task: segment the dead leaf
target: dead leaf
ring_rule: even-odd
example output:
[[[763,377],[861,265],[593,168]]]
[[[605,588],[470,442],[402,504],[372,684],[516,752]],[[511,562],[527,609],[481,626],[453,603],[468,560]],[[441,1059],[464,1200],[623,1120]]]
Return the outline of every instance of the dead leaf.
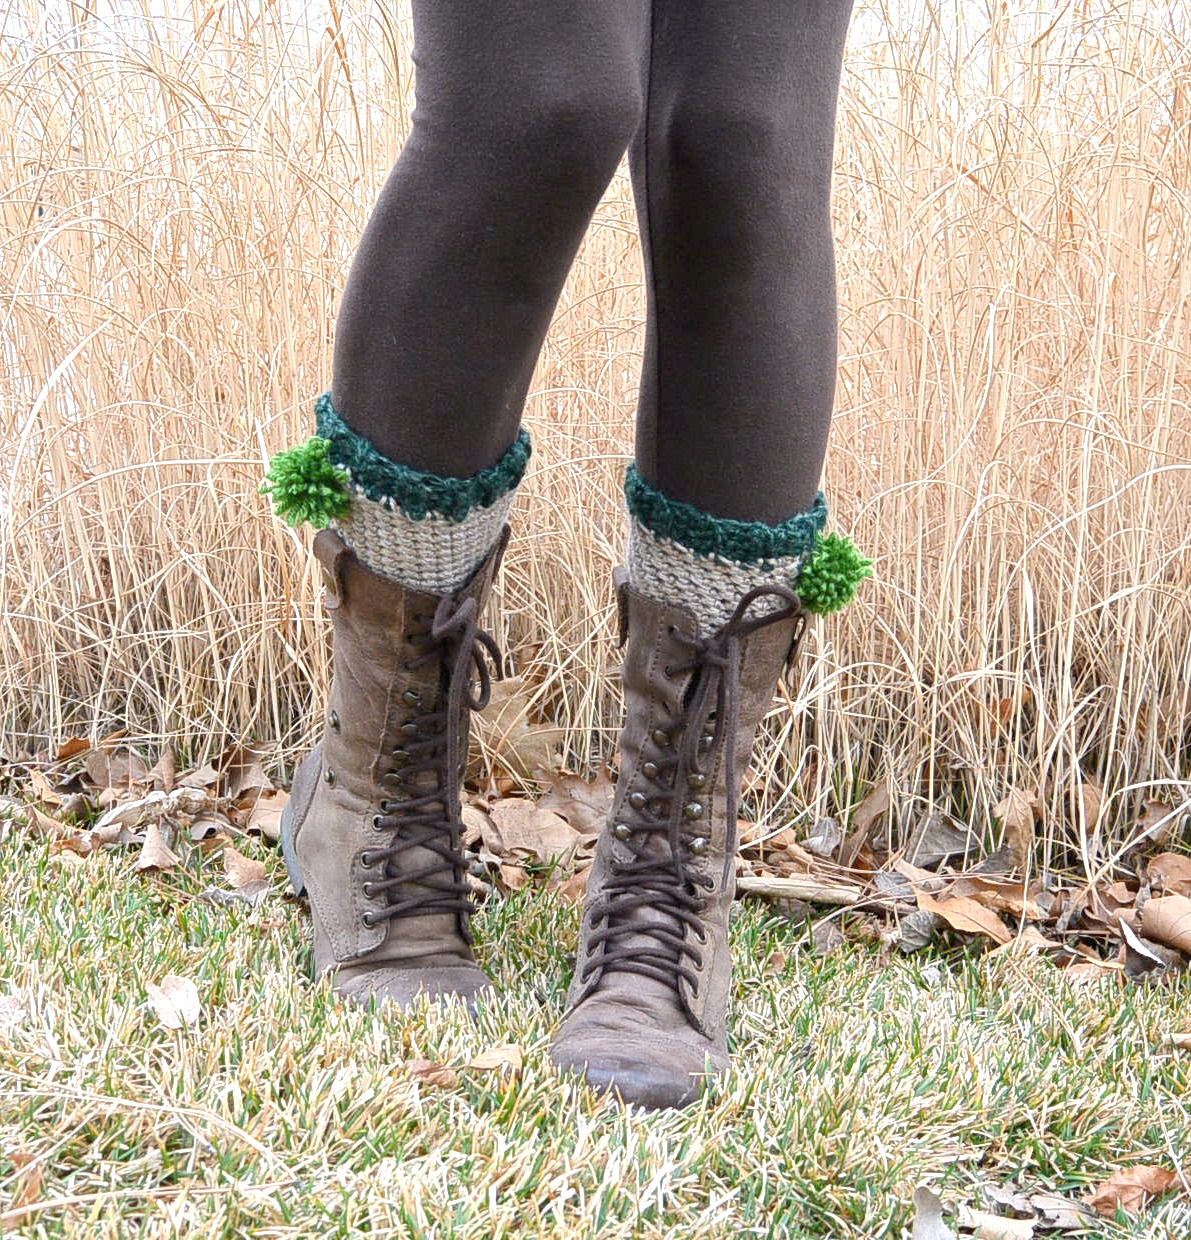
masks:
[[[781,974],[786,968],[788,961],[788,956],[785,950],[778,948],[771,952],[768,958],[763,972],[767,975]]]
[[[1036,795],[1017,788],[1010,788],[993,809],[993,816],[1001,821],[1004,843],[1009,852],[1013,865],[1018,869],[1026,869],[1033,854],[1034,847],[1037,800]]]
[[[1167,1042],[1171,1045],[1178,1049],[1191,1050],[1191,1031],[1187,1032],[1175,1033],[1167,1036]]]
[[[154,787],[164,792],[169,792],[173,790],[176,780],[176,756],[171,747],[167,746],[162,750],[157,762],[147,773],[146,780],[153,783]]]
[[[501,885],[508,893],[515,893],[522,890],[531,883],[530,877],[522,866],[513,865],[501,862],[498,872]]]
[[[990,910],[985,908],[974,900],[966,897],[938,901],[924,892],[918,892],[917,897],[919,908],[933,913],[940,917],[953,929],[963,932],[983,935],[1003,944],[1009,942],[1013,936],[1012,931]]]
[[[1178,1182],[1178,1175],[1173,1170],[1151,1165],[1139,1164],[1117,1170],[1096,1188],[1086,1200],[1101,1216],[1113,1217],[1119,1208],[1127,1214],[1136,1214],[1146,1207],[1150,1200],[1166,1193]]]
[[[1082,777],[1077,792],[1077,808],[1073,816],[1082,829],[1090,833],[1098,824],[1103,808],[1104,794],[1099,784],[1087,777]]]
[[[85,753],[91,749],[91,743],[83,738],[70,738],[61,744],[56,754],[55,761],[60,762],[67,761],[81,753]]]
[[[957,1240],[956,1234],[943,1222],[942,1205],[938,1197],[926,1187],[920,1187],[915,1191],[914,1198],[915,1217],[910,1240]]]
[[[931,911],[923,909],[917,909],[899,918],[897,944],[902,952],[908,954],[926,947],[934,938],[939,928],[941,919]]]
[[[957,855],[965,855],[975,850],[976,844],[969,832],[956,826],[944,815],[936,811],[925,816],[917,825],[911,834],[904,850],[907,858],[917,866],[930,867]]]
[[[290,793],[285,790],[276,789],[269,791],[263,791],[251,802],[248,814],[241,825],[249,835],[258,835],[271,842],[275,843],[280,839],[281,819],[288,802]],[[245,808],[241,805],[236,808]]]
[[[167,807],[167,797],[164,791],[154,791],[143,797],[119,803],[104,813],[95,823],[93,833],[100,832],[103,839],[109,833],[109,829],[114,826],[135,830],[151,821],[160,821]]]
[[[464,827],[461,840],[464,847],[471,848],[483,840],[499,840],[499,834],[486,811],[474,804],[469,804],[462,807],[462,819]],[[488,842],[487,846],[492,852],[497,852]],[[502,841],[500,851],[504,851]]]
[[[43,1193],[45,1166],[32,1152],[24,1150],[12,1150],[8,1155],[17,1173],[15,1187],[10,1204],[10,1210],[4,1211],[5,1215],[13,1214],[12,1223],[18,1223],[20,1219],[19,1211],[41,1200]],[[8,1230],[7,1221],[0,1230]]]
[[[177,788],[188,787],[203,790],[213,787],[218,784],[221,778],[221,772],[209,763],[200,768],[197,768],[178,777],[177,782]]]
[[[421,1059],[406,1061],[406,1068],[410,1076],[428,1085],[444,1088],[452,1088],[458,1084],[458,1075],[453,1068],[434,1061]]]
[[[463,1066],[467,1069],[482,1071],[511,1070],[515,1072],[520,1070],[523,1064],[524,1053],[522,1047],[516,1044],[500,1044],[474,1057]]]
[[[489,812],[507,855],[526,857],[543,864],[573,855],[582,838],[565,819],[529,800],[521,798],[506,798],[492,803]]]
[[[838,925],[834,920],[824,918],[815,922],[812,931],[812,955],[822,957],[832,953],[844,945],[845,937]]]
[[[1045,912],[1030,893],[1024,880],[998,880],[967,874],[959,877],[945,889],[948,898],[964,896],[969,897],[988,908],[1008,913],[1019,919],[1045,920]]]
[[[276,749],[276,743],[262,742],[256,743],[234,744],[223,751],[214,763],[221,776],[221,791],[223,795],[234,801],[248,794],[273,790],[274,785],[260,761]]]
[[[1079,1230],[1089,1228],[1095,1221],[1095,1213],[1084,1204],[1058,1195],[1044,1192],[1030,1194],[1029,1203],[1038,1213],[1042,1222],[1050,1229],[1065,1230]]]
[[[558,727],[530,723],[531,693],[522,676],[513,676],[494,683],[488,708],[474,719],[477,736],[488,751],[514,775],[532,776],[537,772],[546,773],[559,767],[559,750],[564,732]]]
[[[246,893],[268,887],[267,870],[264,862],[247,857],[230,844],[226,844],[223,849],[222,856],[226,876],[231,887],[235,890]]]
[[[1180,969],[1184,963],[1182,956],[1177,952],[1157,941],[1151,941],[1138,935],[1132,924],[1133,916],[1122,913],[1117,922],[1124,940],[1125,960],[1125,974],[1131,980],[1164,980],[1162,976],[1171,970]]]
[[[169,1029],[178,1030],[197,1024],[202,1009],[196,985],[188,978],[170,974],[162,978],[160,983],[147,983],[145,988],[151,1005],[162,1025]]]
[[[84,766],[88,774],[97,786],[104,789],[113,788],[129,788],[131,784],[145,781],[149,768],[137,750],[129,748],[118,750],[100,747],[90,750],[84,759]]]
[[[570,905],[581,905],[585,900],[592,867],[588,866],[569,877],[558,888],[559,899]]]
[[[1156,889],[1184,896],[1191,896],[1191,857],[1184,854],[1165,852],[1151,859],[1147,866],[1147,875],[1152,886]]]
[[[1032,1240],[1035,1235],[1035,1222],[1030,1220],[1006,1218],[961,1206],[958,1212],[958,1221],[961,1227],[971,1231],[976,1240]]]
[[[540,807],[552,811],[567,821],[571,827],[594,842],[603,828],[612,807],[616,787],[605,765],[594,780],[586,780],[579,776],[564,771],[550,774],[550,791],[536,802]]]
[[[851,817],[850,830],[845,842],[841,846],[838,859],[841,865],[847,867],[851,866],[860,850],[867,842],[872,828],[878,819],[889,810],[891,802],[891,793],[888,780],[877,785],[868,793],[854,810]]]
[[[837,820],[830,817],[822,817],[817,820],[814,832],[803,843],[803,847],[813,855],[831,860],[843,842],[842,832]]]
[[[1142,907],[1140,917],[1141,931],[1147,937],[1191,956],[1191,898],[1181,895],[1171,895],[1149,899]]]
[[[157,823],[151,821],[146,830],[144,842],[134,868],[139,872],[153,869],[164,871],[173,870],[179,863],[179,859],[168,846]]]

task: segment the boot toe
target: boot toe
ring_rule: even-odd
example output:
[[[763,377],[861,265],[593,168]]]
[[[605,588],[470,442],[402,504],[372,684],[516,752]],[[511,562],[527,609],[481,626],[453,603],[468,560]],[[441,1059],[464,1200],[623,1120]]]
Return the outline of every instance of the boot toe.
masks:
[[[616,1094],[624,1104],[649,1110],[680,1109],[693,1103],[704,1093],[709,1077],[719,1070],[709,1057],[687,1046],[672,1048],[658,1042],[643,1044],[638,1048],[622,1042],[615,1051],[559,1042],[551,1049],[551,1059],[560,1070],[580,1075],[587,1085],[599,1092]]]
[[[392,1004],[401,1009],[410,1008],[423,998],[438,1003],[462,1002],[473,1015],[481,997],[495,994],[495,987],[485,973],[475,965],[411,967],[377,967],[346,976],[341,973],[334,982],[335,992],[364,1007],[374,1004]]]

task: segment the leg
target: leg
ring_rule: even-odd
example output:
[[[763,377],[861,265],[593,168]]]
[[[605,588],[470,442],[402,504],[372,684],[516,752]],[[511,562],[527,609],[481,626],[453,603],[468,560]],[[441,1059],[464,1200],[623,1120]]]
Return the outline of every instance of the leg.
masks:
[[[646,481],[673,498],[722,517],[776,523],[811,506],[818,485],[835,392],[837,313],[830,193],[838,85],[852,0],[657,0],[646,118],[632,149],[632,169],[646,259],[650,314],[637,429],[637,465]]]
[[[655,0],[647,118],[633,148],[633,169],[649,279],[650,316],[638,428],[638,462],[625,483],[632,518],[628,572],[618,578],[627,716],[620,738],[620,774],[608,830],[600,838],[591,875],[569,1011],[551,1054],[559,1065],[583,1072],[588,1082],[645,1107],[684,1106],[699,1094],[707,1075],[727,1068],[728,916],[733,895],[738,795],[757,728],[806,625],[806,609],[829,610],[854,589],[867,564],[852,550],[833,559],[819,535],[827,513],[817,485],[834,389],[835,343],[834,258],[827,218],[835,103],[849,0]]]
[[[559,293],[595,207],[639,124],[644,97],[638,55],[647,19],[643,0],[527,0],[491,5],[468,0],[414,0],[416,101],[412,132],[379,198],[351,270],[337,323],[333,381],[334,405],[356,431],[370,439],[385,456],[432,473],[462,478],[494,464],[516,433],[531,375]]]
[[[493,641],[478,625],[502,551],[509,504],[528,457],[528,438],[517,426],[535,360],[566,273],[592,212],[638,123],[642,93],[638,60],[639,0],[525,0],[486,6],[470,0],[414,0],[418,100],[413,131],[375,210],[352,271],[338,326],[333,391],[317,402],[318,437],[276,459],[269,476],[281,515],[333,524],[314,539],[333,625],[334,677],[323,738],[297,771],[282,828],[282,846],[294,887],[309,896],[314,927],[314,969],[348,999],[408,1004],[420,993],[472,1001],[490,986],[471,952],[471,898],[462,851],[460,789],[467,751],[469,712],[486,704]]]

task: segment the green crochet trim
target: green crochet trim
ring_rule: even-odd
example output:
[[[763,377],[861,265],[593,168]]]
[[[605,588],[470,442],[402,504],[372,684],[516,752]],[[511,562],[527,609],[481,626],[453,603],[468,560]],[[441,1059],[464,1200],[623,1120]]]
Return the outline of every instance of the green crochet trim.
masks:
[[[330,441],[316,436],[301,445],[277,454],[271,460],[265,483],[259,489],[261,493],[269,495],[276,514],[293,527],[307,520],[318,529],[325,526],[331,518],[345,516],[350,507],[347,472],[333,464],[329,457]]]
[[[838,610],[852,600],[861,581],[872,574],[872,560],[863,557],[849,537],[829,533],[820,539],[813,554],[802,568],[798,578],[797,589],[802,603],[808,610],[817,614],[826,614]]]
[[[629,513],[655,535],[675,541],[699,555],[718,556],[744,564],[809,555],[814,549],[817,536],[826,523],[828,512],[824,493],[819,491],[811,508],[792,516],[778,525],[716,517],[689,504],[671,499],[644,481],[634,464],[630,463],[626,472],[624,490]]]
[[[463,521],[472,509],[489,507],[519,484],[524,474],[531,452],[531,438],[525,429],[520,430],[515,440],[495,465],[466,478],[443,477],[396,463],[382,456],[369,440],[350,429],[334,409],[329,391],[318,397],[315,408],[318,433],[331,443],[330,459],[349,472],[351,486],[370,499],[399,509],[411,519],[421,519],[433,514],[458,522]]]

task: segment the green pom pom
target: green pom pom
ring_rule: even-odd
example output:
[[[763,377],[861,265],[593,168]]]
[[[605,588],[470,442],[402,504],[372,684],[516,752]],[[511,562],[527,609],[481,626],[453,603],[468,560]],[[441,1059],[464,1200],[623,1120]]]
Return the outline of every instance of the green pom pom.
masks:
[[[834,534],[819,537],[815,550],[799,573],[797,589],[804,606],[818,615],[837,611],[853,599],[860,581],[872,575],[872,560],[862,557],[850,538]]]
[[[270,495],[276,514],[293,527],[307,520],[316,528],[322,528],[333,518],[345,516],[350,509],[349,478],[347,471],[335,465],[329,457],[330,440],[315,435],[302,445],[273,455],[267,475],[267,483],[260,488],[261,493]]]

